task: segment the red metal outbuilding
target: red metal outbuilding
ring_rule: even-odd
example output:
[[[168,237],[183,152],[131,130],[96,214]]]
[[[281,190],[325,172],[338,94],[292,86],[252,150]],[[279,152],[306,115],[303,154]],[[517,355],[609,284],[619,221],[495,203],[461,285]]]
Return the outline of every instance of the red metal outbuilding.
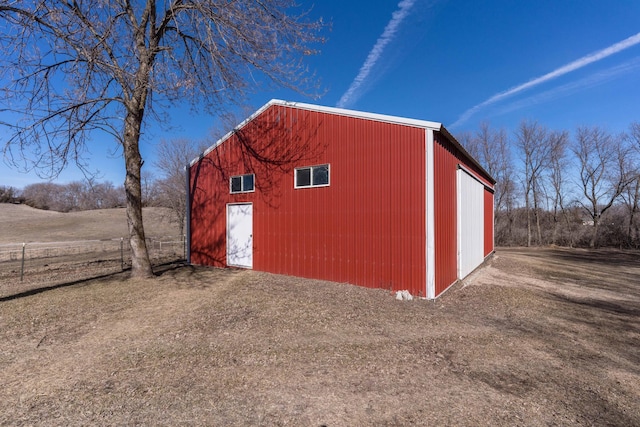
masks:
[[[188,258],[191,263],[219,267],[234,266],[281,274],[349,283],[367,287],[409,291],[414,296],[436,298],[457,280],[463,278],[493,252],[493,179],[439,123],[313,105],[272,100],[191,163],[188,172]]]

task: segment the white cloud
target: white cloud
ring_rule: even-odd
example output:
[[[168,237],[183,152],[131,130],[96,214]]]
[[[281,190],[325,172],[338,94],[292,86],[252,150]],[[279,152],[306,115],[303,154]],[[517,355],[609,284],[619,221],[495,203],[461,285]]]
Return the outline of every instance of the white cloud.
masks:
[[[358,91],[368,78],[373,68],[379,60],[383,53],[386,46],[393,40],[402,21],[408,16],[411,9],[418,0],[403,0],[398,5],[399,8],[393,13],[391,19],[369,53],[358,74],[348,89],[342,96],[338,102],[336,107],[345,108],[355,102],[358,96]]]
[[[636,45],[640,43],[640,32],[630,37],[601,50],[594,52],[554,70],[542,76],[532,79],[527,82],[507,90],[494,95],[483,102],[474,106],[466,111],[449,127],[453,128],[465,122],[478,111],[488,106],[526,90],[584,67],[619,52]]]

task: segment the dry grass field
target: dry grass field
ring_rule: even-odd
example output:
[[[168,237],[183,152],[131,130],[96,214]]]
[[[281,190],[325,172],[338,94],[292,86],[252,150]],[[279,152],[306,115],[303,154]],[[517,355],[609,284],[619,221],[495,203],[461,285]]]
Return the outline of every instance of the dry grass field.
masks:
[[[34,209],[26,205],[0,204],[0,244],[31,242],[51,242],[75,240],[94,240],[118,238],[128,235],[125,208],[83,211],[64,213]],[[170,210],[162,208],[143,208],[143,215],[145,222],[145,231],[148,236],[171,236],[180,234],[180,230],[170,220]]]
[[[0,294],[52,287],[78,280],[96,277],[120,271],[130,265],[130,251],[126,236],[128,235],[125,209],[110,209],[64,213],[34,209],[25,205],[0,204]],[[147,243],[153,263],[160,264],[184,257],[184,241],[175,222],[171,221],[171,211],[163,208],[145,208],[143,211]],[[26,244],[23,264],[23,242]]]
[[[168,425],[349,426],[446,425],[459,426],[640,425],[640,256],[636,253],[611,250],[592,251],[559,249],[500,249],[487,265],[434,301],[397,301],[388,291],[253,272],[174,265],[163,266],[154,280],[128,280],[126,272],[77,282],[36,293],[5,292],[0,295],[0,425]]]

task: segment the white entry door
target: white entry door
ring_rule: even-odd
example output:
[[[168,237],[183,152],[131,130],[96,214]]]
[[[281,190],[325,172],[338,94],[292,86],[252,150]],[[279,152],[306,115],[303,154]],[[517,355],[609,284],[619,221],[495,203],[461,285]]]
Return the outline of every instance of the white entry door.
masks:
[[[252,257],[253,253],[252,236],[253,232],[252,207],[252,203],[246,204],[231,204],[227,205],[227,265],[248,268],[252,268]]]
[[[462,169],[458,169],[457,173],[458,201],[457,205],[458,223],[458,278],[463,279],[484,261],[484,186],[466,171]]]

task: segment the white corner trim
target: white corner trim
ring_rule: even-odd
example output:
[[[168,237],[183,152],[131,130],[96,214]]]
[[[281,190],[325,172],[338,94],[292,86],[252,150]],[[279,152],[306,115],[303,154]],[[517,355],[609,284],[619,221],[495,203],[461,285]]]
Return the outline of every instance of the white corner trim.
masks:
[[[461,181],[461,177],[460,173],[465,170],[459,169],[456,172],[456,275],[457,279],[462,279],[461,274],[462,269],[461,260],[461,254],[462,236],[461,232],[462,214],[460,207],[462,203]],[[474,177],[473,174],[469,176]]]
[[[425,176],[426,181],[425,185],[426,191],[426,268],[426,295],[428,299],[435,299],[435,220],[434,216],[435,210],[435,197],[434,193],[435,189],[434,152],[434,129],[425,129],[425,149],[426,153]]]

